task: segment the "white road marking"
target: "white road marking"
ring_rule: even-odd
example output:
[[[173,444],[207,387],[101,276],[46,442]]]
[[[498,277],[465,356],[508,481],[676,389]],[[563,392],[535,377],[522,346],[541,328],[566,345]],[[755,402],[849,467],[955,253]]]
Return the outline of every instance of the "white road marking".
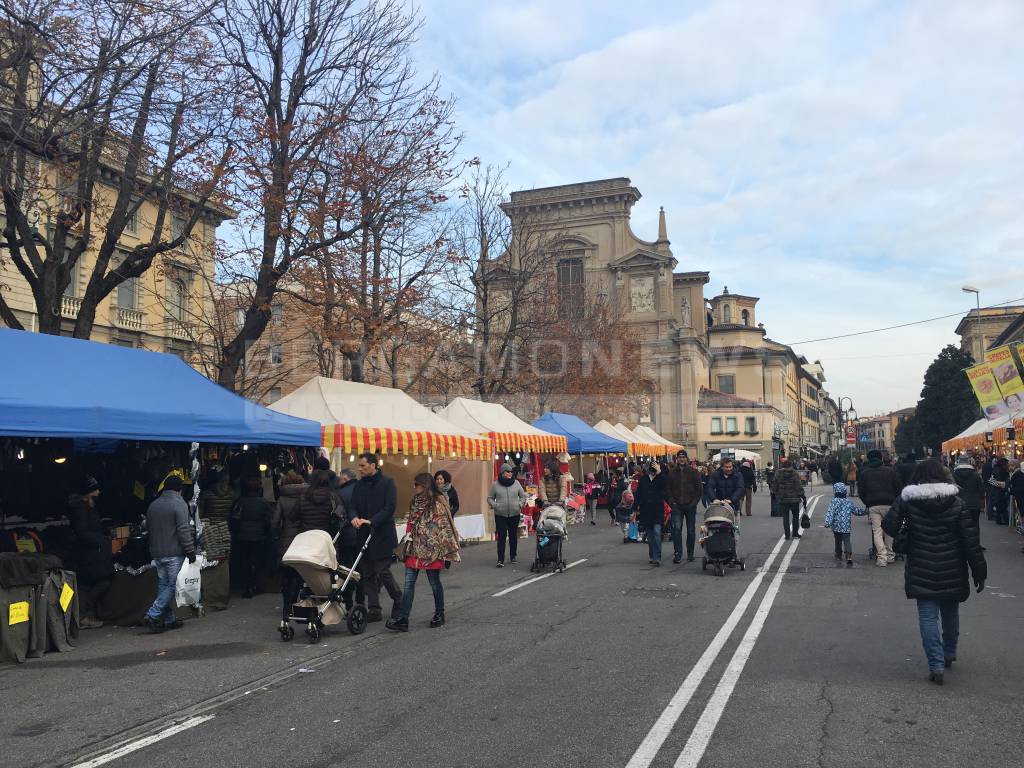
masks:
[[[132,740],[110,751],[83,762],[75,764],[72,768],[95,768],[122,757],[214,718],[214,715],[203,715],[190,718],[177,724],[170,726],[151,735]]]
[[[492,595],[492,597],[499,597],[507,594],[521,588],[537,582],[555,575],[557,571],[550,572],[521,582]],[[587,557],[566,565],[566,570],[587,561]]]
[[[728,618],[692,669],[634,754],[625,768],[648,768],[655,758],[660,749],[699,686],[743,616],[782,547],[786,539],[780,537],[763,565],[758,571]],[[812,496],[809,507],[816,503],[819,497]]]
[[[779,591],[784,577],[801,540],[794,540],[788,550],[777,573],[768,588],[748,628],[692,732],[682,752],[674,765],[675,768],[697,768],[756,643]],[[808,505],[808,515],[812,517],[818,498]]]

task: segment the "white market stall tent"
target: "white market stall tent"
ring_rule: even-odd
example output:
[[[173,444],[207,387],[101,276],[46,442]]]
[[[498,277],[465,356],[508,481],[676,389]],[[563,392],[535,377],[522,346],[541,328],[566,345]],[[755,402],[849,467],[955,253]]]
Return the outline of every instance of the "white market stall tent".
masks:
[[[673,454],[683,449],[681,446],[666,439],[646,425],[640,424],[631,430],[638,436],[648,438],[655,443],[667,447]]]
[[[660,455],[664,453],[664,447],[656,445],[648,439],[642,439],[619,425],[613,425],[606,420],[602,420],[593,425],[594,429],[603,434],[626,443],[628,447],[628,456],[647,456]]]
[[[460,500],[460,511],[455,520],[460,535],[468,540],[487,536],[485,520],[486,497],[491,481],[491,441],[451,423],[422,405],[401,390],[322,377],[315,377],[269,407],[276,411],[313,420],[321,423],[323,446],[328,452],[335,470],[355,466],[358,454],[365,452],[377,453],[381,458],[383,471],[395,479],[398,489],[396,518],[403,519],[408,510],[414,475],[423,472],[434,474],[443,468],[450,473]]]
[[[760,454],[743,449],[736,448],[732,450],[734,460],[740,461],[749,460],[753,462],[760,462],[761,458]],[[711,462],[720,462],[722,454],[720,452],[715,454],[711,458]]]

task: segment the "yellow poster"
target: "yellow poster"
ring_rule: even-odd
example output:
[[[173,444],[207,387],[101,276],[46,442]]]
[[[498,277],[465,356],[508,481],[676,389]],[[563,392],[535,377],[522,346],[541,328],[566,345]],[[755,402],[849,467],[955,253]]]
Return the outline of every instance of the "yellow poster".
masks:
[[[986,363],[981,363],[965,370],[979,402],[987,418],[991,419],[1006,414],[1008,410],[995,379],[991,366]]]
[[[59,600],[60,605],[63,611],[67,612],[69,606],[74,594],[74,590],[69,585],[65,583],[62,588],[61,594]]]
[[[11,626],[29,621],[29,603],[26,601],[9,604],[8,626]]]
[[[1005,345],[986,352],[986,363],[991,367],[998,386],[1004,398],[1010,395],[1018,395],[1024,392],[1024,384],[1011,350],[1010,346]]]

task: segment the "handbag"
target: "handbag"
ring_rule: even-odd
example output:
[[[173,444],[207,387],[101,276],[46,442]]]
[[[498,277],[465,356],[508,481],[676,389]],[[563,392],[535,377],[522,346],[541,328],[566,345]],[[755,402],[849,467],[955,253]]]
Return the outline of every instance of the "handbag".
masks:
[[[411,549],[412,540],[410,534],[405,534],[397,546],[393,551],[394,556],[399,560],[403,560],[408,557]]]
[[[801,515],[800,521],[800,525],[802,529],[810,529],[811,525],[810,517],[805,510]]]

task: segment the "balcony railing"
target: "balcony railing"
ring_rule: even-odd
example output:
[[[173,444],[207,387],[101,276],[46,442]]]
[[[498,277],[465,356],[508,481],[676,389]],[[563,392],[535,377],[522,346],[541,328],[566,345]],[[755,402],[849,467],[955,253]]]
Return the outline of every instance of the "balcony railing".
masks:
[[[193,339],[193,330],[190,324],[174,319],[168,319],[168,325],[169,335],[174,338],[181,340],[190,341]]]
[[[117,306],[116,317],[117,326],[129,330],[142,330],[143,324],[143,312],[136,310]]]
[[[79,313],[83,301],[80,298],[68,296],[62,296],[61,313],[62,317],[72,319],[76,319]]]

